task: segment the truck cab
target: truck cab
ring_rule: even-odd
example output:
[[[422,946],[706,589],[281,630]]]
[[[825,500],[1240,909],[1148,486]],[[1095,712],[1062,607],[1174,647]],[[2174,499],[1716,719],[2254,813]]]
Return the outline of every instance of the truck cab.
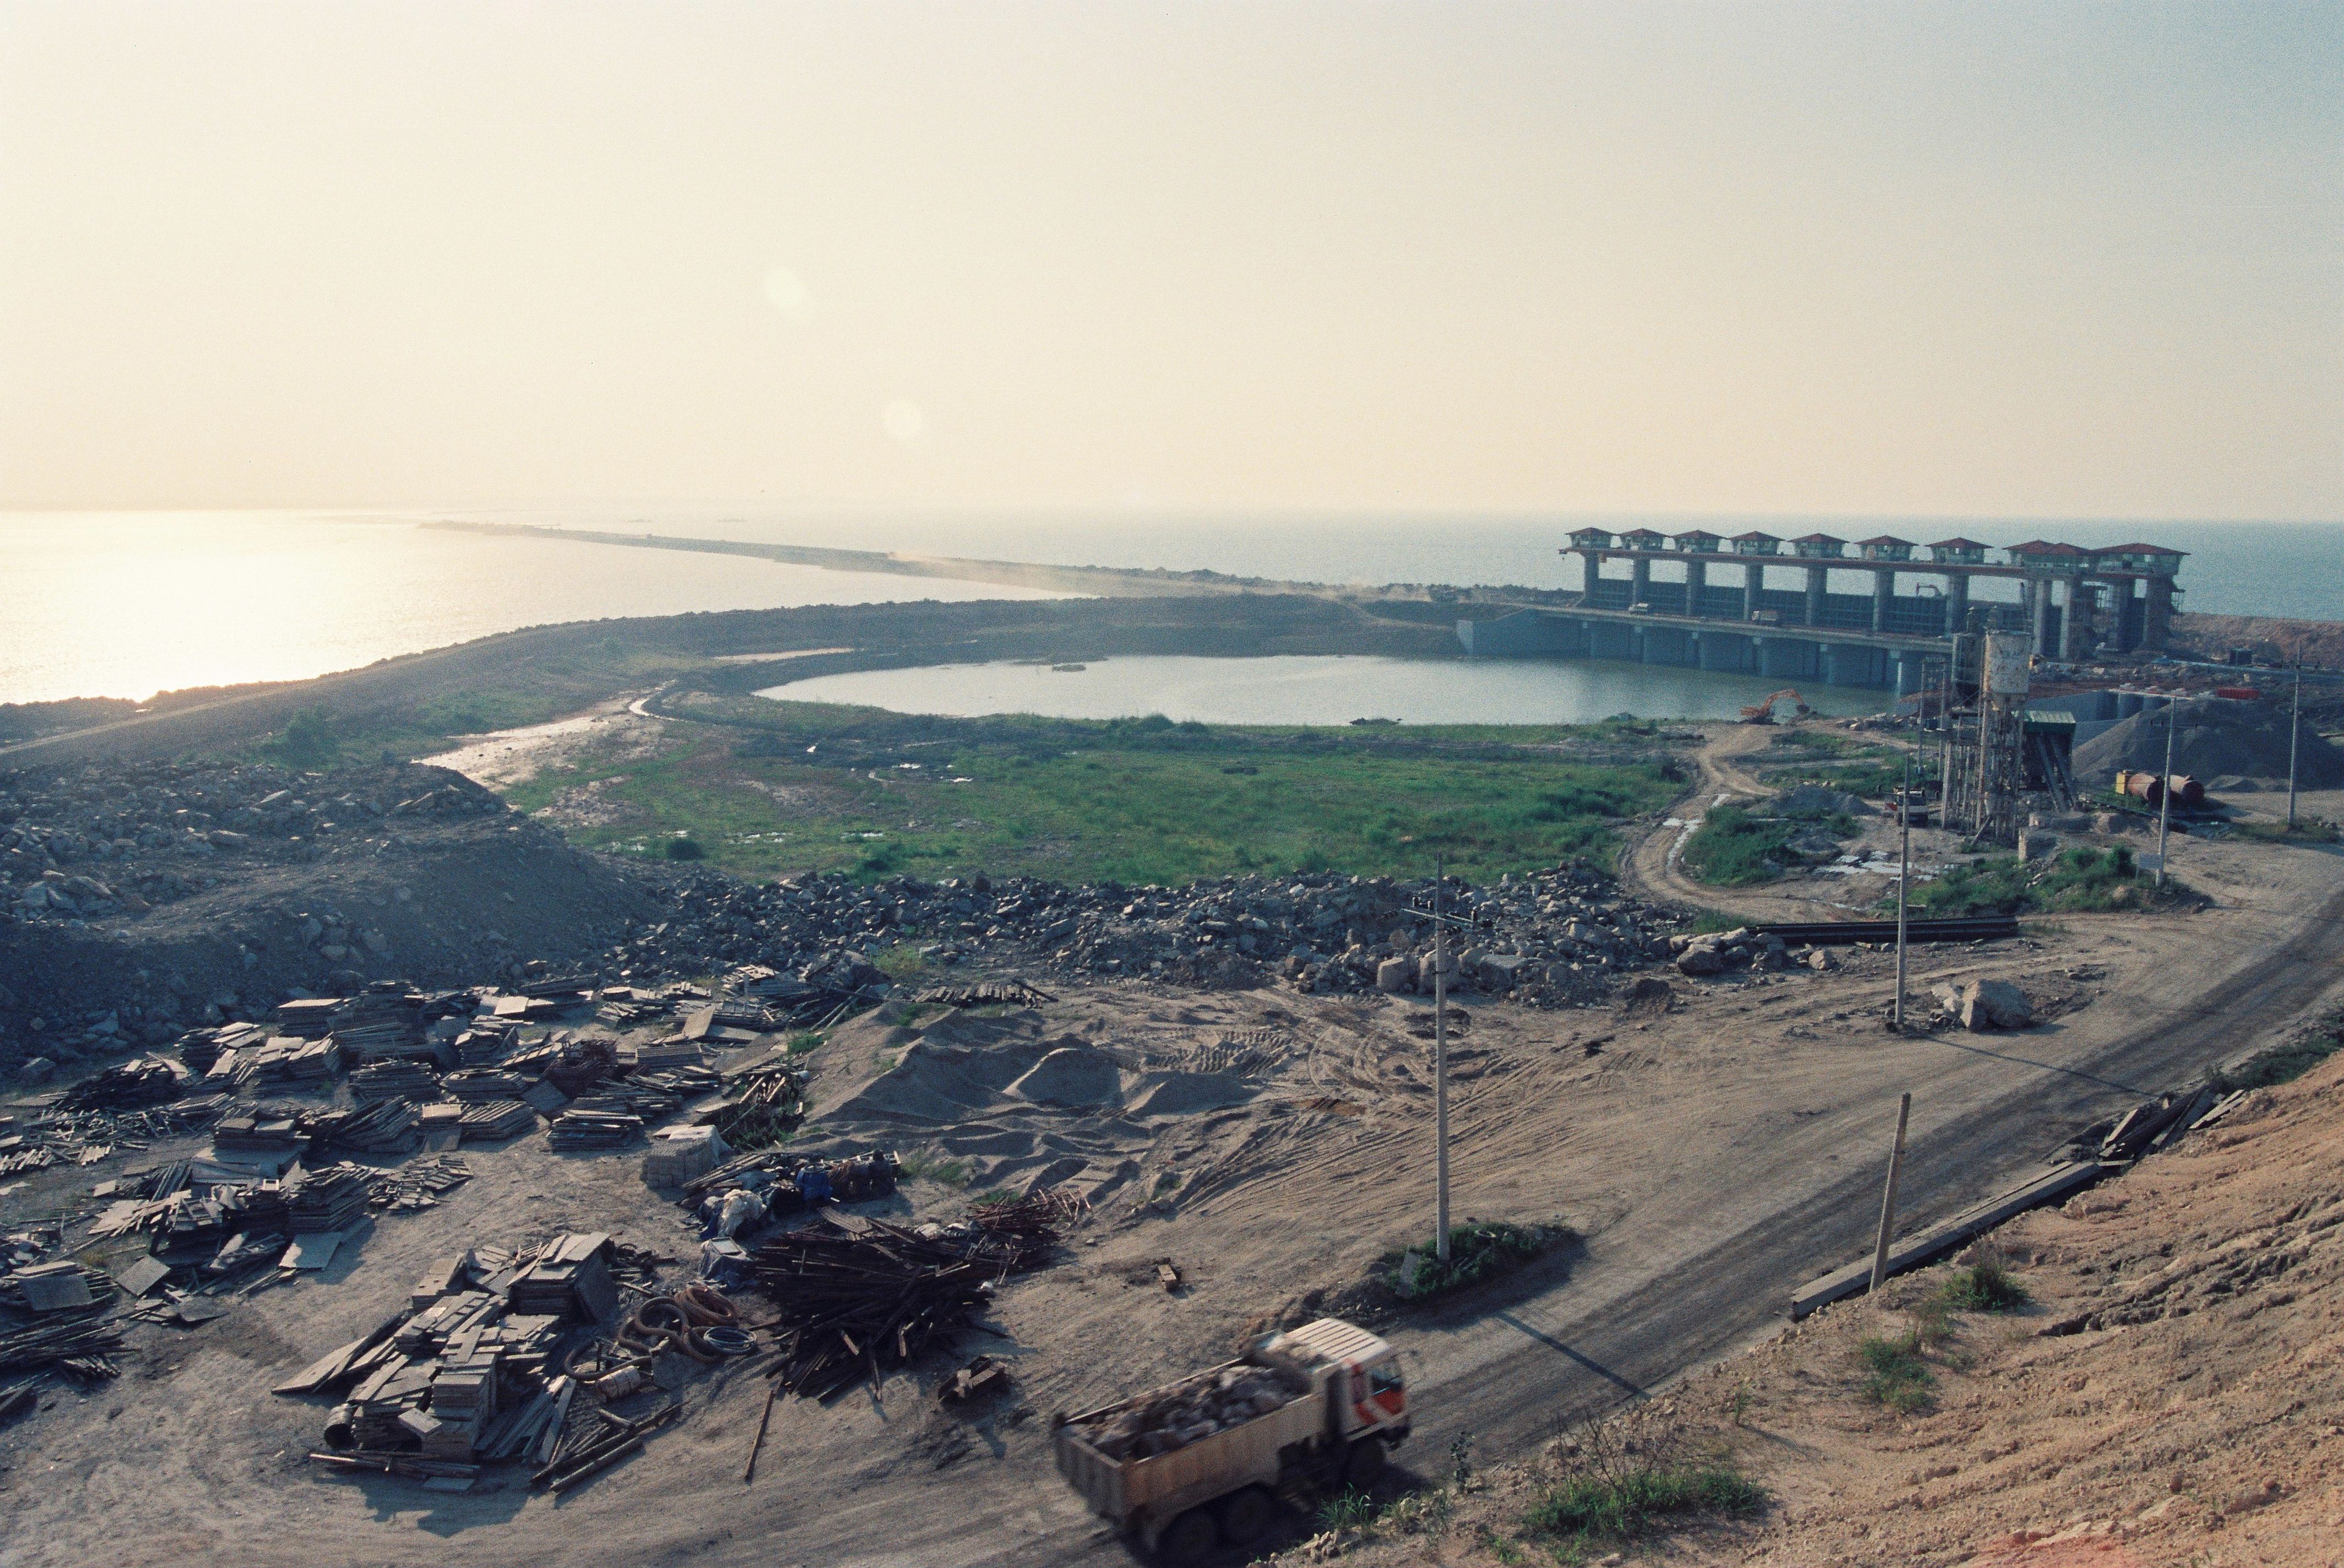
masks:
[[[1326,1391],[1332,1442],[1352,1456],[1345,1467],[1346,1479],[1364,1484],[1380,1467],[1380,1459],[1365,1461],[1360,1440],[1372,1437],[1384,1454],[1407,1439],[1411,1426],[1404,1376],[1396,1350],[1379,1336],[1339,1319],[1323,1318],[1273,1337],[1264,1348],[1268,1352],[1292,1359]]]

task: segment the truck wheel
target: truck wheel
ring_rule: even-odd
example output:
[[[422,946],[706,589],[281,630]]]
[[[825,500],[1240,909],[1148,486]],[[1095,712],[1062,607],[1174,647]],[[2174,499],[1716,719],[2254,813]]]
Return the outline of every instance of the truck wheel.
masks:
[[[1175,1565],[1195,1563],[1212,1551],[1218,1543],[1219,1531],[1211,1512],[1199,1507],[1179,1515],[1157,1540],[1157,1555],[1161,1562]]]
[[[1273,1520],[1275,1506],[1268,1495],[1258,1486],[1238,1492],[1221,1506],[1219,1522],[1221,1536],[1230,1545],[1241,1547],[1250,1544],[1266,1533]]]
[[[1387,1452],[1381,1442],[1375,1436],[1360,1438],[1351,1445],[1346,1457],[1342,1478],[1349,1486],[1363,1491],[1369,1490],[1382,1476],[1386,1467]]]

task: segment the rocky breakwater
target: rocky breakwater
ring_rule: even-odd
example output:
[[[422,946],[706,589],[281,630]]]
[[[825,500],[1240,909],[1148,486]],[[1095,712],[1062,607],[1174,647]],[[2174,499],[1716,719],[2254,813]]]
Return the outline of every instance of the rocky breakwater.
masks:
[[[872,953],[910,946],[926,965],[1038,970],[1073,977],[1125,977],[1188,985],[1255,986],[1280,979],[1315,994],[1378,991],[1427,995],[1433,989],[1433,882],[1304,874],[1225,878],[1181,887],[1066,885],[1024,877],[924,880],[903,875],[862,885],[834,875],[759,886],[705,874],[682,886],[669,916],[637,926],[603,958],[612,978],[640,984],[698,976],[743,963],[867,982],[875,976]],[[1627,898],[1607,875],[1581,864],[1477,886],[1450,877],[1440,901],[1451,920],[1451,985],[1556,1006],[1603,998],[1618,975],[1666,962],[1678,916]]]

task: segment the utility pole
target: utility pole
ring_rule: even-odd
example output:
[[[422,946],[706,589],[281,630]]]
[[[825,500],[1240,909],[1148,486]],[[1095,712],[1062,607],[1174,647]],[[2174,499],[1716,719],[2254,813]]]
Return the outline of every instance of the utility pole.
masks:
[[[2298,787],[2297,772],[2299,743],[2302,651],[2299,645],[2297,657],[2290,724],[2290,754],[2287,824],[2287,832],[2291,835],[2296,828]]]
[[[1887,1277],[1889,1256],[1912,1095],[1908,1092],[1902,1095],[1895,1135],[1886,1181],[1873,1270],[1869,1290],[1876,1294]]]
[[[1910,827],[1912,763],[1909,755],[1904,765],[1904,781],[1897,797],[1901,834],[1901,859],[1897,902],[1897,941],[1896,987],[1894,1009],[1894,1026],[1900,1034],[1904,1028],[1907,980],[1907,916],[1910,874]]]
[[[1946,826],[1951,806],[1951,790],[1954,717],[1962,634],[1951,636],[1941,714],[1941,764],[1938,825],[1941,830]]]
[[[2165,884],[2167,846],[2169,824],[2175,734],[2182,693],[2177,693],[2168,703],[2168,722],[2164,769],[2159,786],[2160,801],[2157,848],[2157,863],[2154,885],[2161,890]]]
[[[1449,1129],[1445,1005],[1447,960],[1446,923],[1442,906],[1445,891],[1445,857],[1437,856],[1434,900],[1434,954],[1435,996],[1437,1219],[1436,1259],[1445,1266],[1450,1258],[1450,1218]]]

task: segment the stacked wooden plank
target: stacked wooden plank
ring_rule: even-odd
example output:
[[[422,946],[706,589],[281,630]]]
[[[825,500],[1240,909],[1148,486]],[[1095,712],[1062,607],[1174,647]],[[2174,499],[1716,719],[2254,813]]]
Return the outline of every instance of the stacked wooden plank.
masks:
[[[621,1047],[618,1057],[620,1067],[637,1070],[706,1067],[706,1053],[700,1044],[678,1037],[631,1047]]]
[[[257,1046],[239,1049],[235,1055],[235,1081],[259,1087],[295,1086],[329,1081],[341,1068],[344,1060],[342,1044],[332,1036],[315,1040],[294,1036],[272,1036]]]
[[[353,1166],[337,1165],[304,1173],[288,1193],[288,1227],[296,1236],[345,1230],[365,1215],[369,1205],[370,1173]]]
[[[379,1154],[412,1152],[420,1142],[420,1118],[416,1107],[405,1098],[379,1098],[337,1118],[327,1136],[331,1147],[339,1151]]]
[[[294,999],[280,1004],[275,1011],[278,1033],[311,1038],[322,1037],[332,1031],[336,1014],[345,1006],[342,997]]]
[[[511,1027],[493,1019],[477,1019],[455,1037],[452,1048],[460,1065],[467,1067],[481,1067],[500,1060],[512,1047],[515,1037]]]
[[[450,1098],[468,1104],[477,1104],[518,1098],[530,1086],[530,1078],[514,1071],[484,1067],[469,1067],[450,1073],[439,1086]]]
[[[644,1123],[640,1116],[574,1107],[555,1116],[549,1132],[549,1147],[557,1151],[608,1152],[625,1148],[642,1137]]]
[[[465,1110],[460,1120],[460,1136],[464,1142],[491,1142],[513,1138],[532,1129],[536,1124],[537,1113],[531,1107],[515,1098],[470,1106]]]
[[[437,1198],[470,1179],[470,1173],[459,1158],[449,1153],[415,1159],[396,1169],[369,1171],[369,1207],[396,1212],[407,1212],[435,1206]]]
[[[603,1233],[574,1233],[559,1237],[541,1249],[537,1259],[515,1277],[507,1296],[515,1312],[561,1318],[578,1314],[594,1321],[605,1321],[617,1310],[618,1294],[611,1266],[614,1249],[610,1237]]]
[[[349,1080],[352,1094],[360,1103],[396,1097],[420,1103],[438,1098],[442,1087],[438,1077],[421,1063],[407,1060],[371,1061],[351,1072]]]
[[[223,1155],[296,1156],[307,1150],[309,1139],[295,1117],[255,1113],[224,1118],[213,1128],[213,1149]]]
[[[56,1104],[60,1111],[137,1108],[176,1099],[183,1093],[179,1076],[167,1062],[153,1057],[135,1057],[124,1064],[105,1069],[73,1086]]]
[[[919,1004],[969,1007],[989,1005],[1026,1007],[1054,1001],[1057,998],[1023,981],[1012,980],[930,987],[920,992],[913,999]]]

